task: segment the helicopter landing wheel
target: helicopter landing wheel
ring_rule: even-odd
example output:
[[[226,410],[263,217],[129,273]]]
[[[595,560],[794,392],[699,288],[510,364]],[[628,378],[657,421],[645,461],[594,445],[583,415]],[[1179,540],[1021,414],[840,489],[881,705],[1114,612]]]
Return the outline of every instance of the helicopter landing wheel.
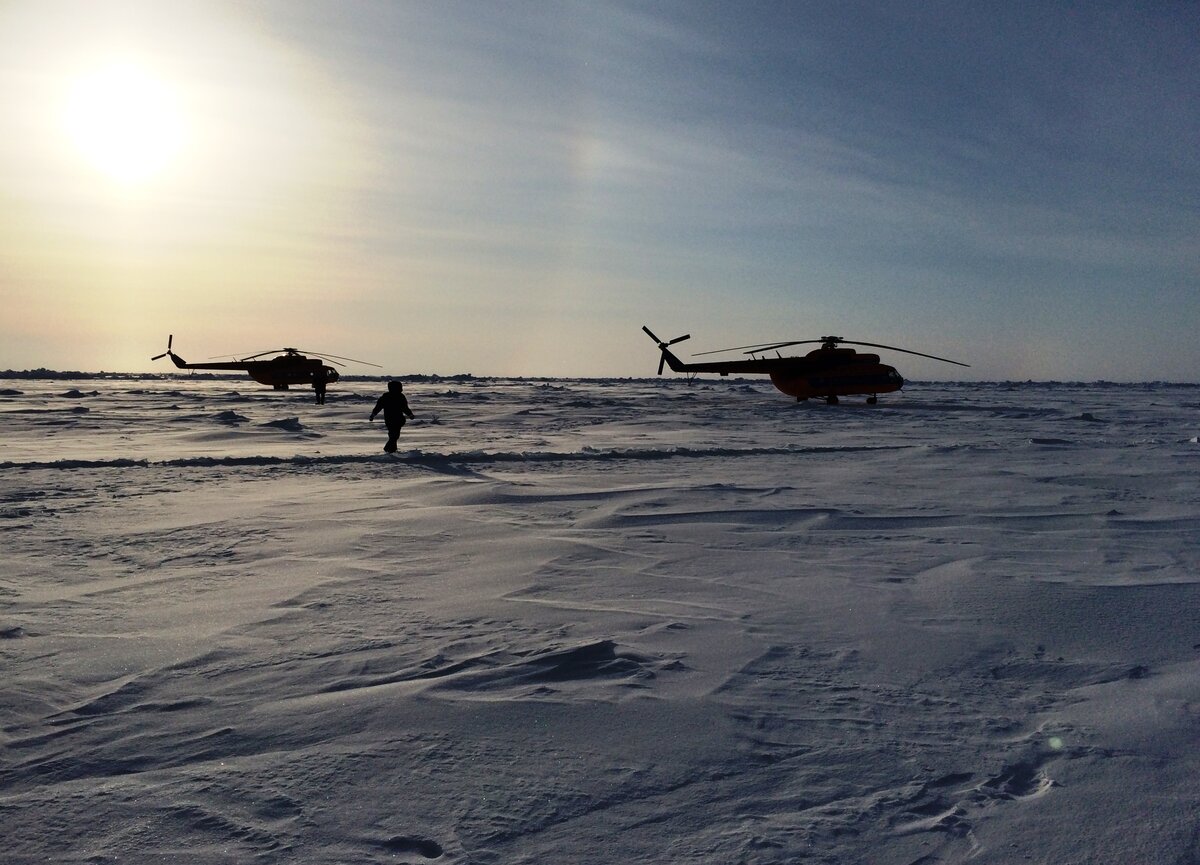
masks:
[[[826,405],[839,405],[839,400],[837,395],[831,395],[826,397]]]
[[[877,404],[877,398],[874,394],[866,399],[866,404],[873,405]]]

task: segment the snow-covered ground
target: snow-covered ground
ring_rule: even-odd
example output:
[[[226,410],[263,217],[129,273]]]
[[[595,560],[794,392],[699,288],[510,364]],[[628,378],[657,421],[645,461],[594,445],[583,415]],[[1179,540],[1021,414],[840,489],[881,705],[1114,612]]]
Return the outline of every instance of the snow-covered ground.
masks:
[[[386,435],[366,417],[383,386],[340,382],[324,405],[242,381],[0,381],[0,858],[5,862],[462,863],[1197,863],[1200,844],[1200,388],[1175,386],[916,384],[873,405],[796,403],[757,382],[464,381],[407,385],[417,420],[405,428],[397,458],[379,453]]]

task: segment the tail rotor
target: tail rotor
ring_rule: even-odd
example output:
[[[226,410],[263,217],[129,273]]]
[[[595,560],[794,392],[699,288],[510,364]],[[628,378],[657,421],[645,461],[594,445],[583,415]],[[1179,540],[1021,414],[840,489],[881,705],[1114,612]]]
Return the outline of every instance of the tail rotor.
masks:
[[[155,356],[151,358],[152,361],[157,360],[161,358],[172,354],[172,348],[173,334],[169,335],[167,349],[166,351]]]
[[[655,341],[659,348],[661,353],[658,369],[658,375],[662,375],[669,351],[668,350],[670,346],[690,338],[690,334],[686,334],[667,341],[663,341],[652,332],[648,327],[643,325],[643,330],[651,339]]]

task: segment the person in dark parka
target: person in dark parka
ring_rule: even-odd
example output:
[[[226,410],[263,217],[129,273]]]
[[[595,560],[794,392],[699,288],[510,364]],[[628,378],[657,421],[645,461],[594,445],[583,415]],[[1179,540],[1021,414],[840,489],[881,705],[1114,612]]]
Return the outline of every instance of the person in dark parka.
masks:
[[[403,392],[402,383],[398,381],[389,381],[388,390],[377,401],[369,419],[373,421],[378,412],[383,411],[385,423],[388,429],[389,437],[384,449],[385,452],[395,452],[397,448],[397,441],[406,419],[415,417],[409,406],[407,399]]]
[[[321,405],[325,404],[328,380],[326,370],[323,368],[314,373],[313,380],[313,386],[315,398],[315,403]]]

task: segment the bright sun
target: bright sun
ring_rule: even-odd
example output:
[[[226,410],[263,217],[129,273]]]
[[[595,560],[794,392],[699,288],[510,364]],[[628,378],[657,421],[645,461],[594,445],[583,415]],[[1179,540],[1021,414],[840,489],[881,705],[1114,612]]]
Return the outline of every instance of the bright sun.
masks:
[[[75,145],[91,165],[109,178],[121,184],[136,185],[155,177],[175,158],[182,144],[183,124],[178,101],[162,82],[142,68],[130,63],[112,63],[79,79],[71,91],[66,110],[67,129]]]

